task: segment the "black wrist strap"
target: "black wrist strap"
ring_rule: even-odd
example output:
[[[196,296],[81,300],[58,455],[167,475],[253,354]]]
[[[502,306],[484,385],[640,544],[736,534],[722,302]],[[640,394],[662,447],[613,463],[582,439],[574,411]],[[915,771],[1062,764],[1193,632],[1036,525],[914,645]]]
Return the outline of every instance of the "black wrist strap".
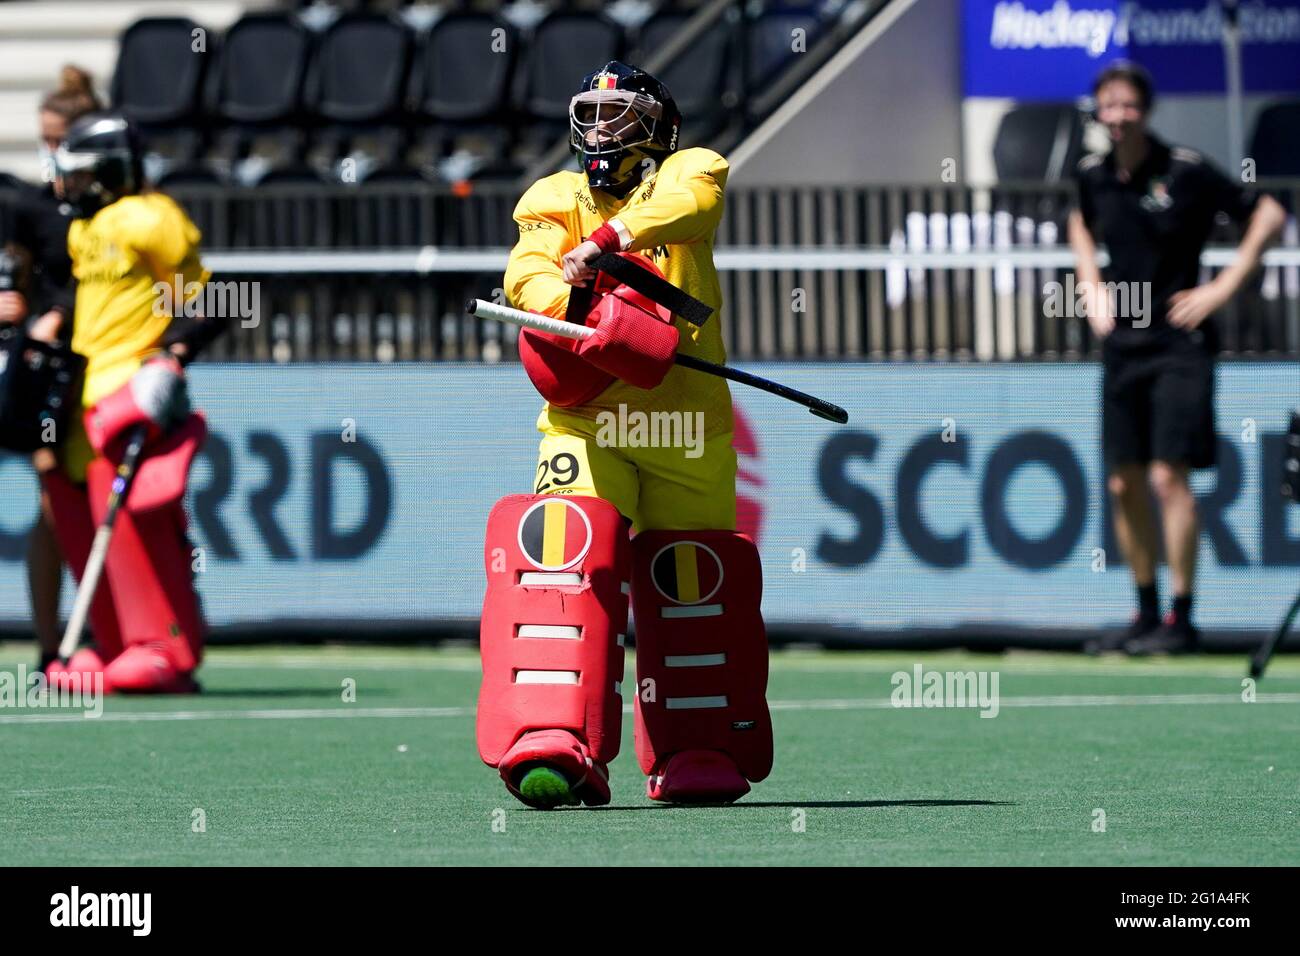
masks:
[[[591,264],[596,270],[607,273],[623,284],[649,298],[694,325],[703,325],[714,311],[711,307],[680,289],[661,277],[617,254],[605,252]]]

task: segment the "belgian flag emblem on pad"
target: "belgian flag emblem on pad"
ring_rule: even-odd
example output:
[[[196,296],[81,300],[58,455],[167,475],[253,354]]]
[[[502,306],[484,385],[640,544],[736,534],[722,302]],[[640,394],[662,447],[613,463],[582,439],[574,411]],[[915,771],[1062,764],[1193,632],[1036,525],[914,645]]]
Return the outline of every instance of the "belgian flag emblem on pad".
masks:
[[[666,546],[657,553],[651,563],[651,575],[657,589],[667,598],[675,603],[689,605],[706,601],[716,593],[722,582],[723,573],[720,560],[713,550],[698,542],[684,541]]]
[[[553,497],[533,504],[524,514],[519,525],[518,541],[521,552],[530,563],[544,571],[563,571],[580,562],[589,549],[592,541],[592,529],[586,514],[577,506],[560,497]]]
[[[596,80],[595,89],[601,90],[606,89],[615,89],[617,86],[617,77],[613,74],[602,74],[597,76]]]

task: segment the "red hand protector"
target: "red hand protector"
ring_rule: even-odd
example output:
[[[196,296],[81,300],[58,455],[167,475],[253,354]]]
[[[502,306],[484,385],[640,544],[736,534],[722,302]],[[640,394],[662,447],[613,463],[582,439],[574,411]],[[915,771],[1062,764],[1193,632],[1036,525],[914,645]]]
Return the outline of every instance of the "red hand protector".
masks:
[[[588,327],[598,328],[598,335],[581,342],[530,330],[521,330],[518,350],[527,375],[544,399],[559,407],[573,407],[589,403],[618,378],[638,387],[653,388],[660,383],[670,367],[679,337],[669,311],[602,272],[595,281],[592,307],[585,321]],[[625,258],[663,278],[653,261],[639,254],[620,253]]]
[[[628,299],[628,294],[637,295],[622,285],[612,293],[603,297],[592,311],[597,317],[596,334],[578,344],[578,355],[600,369],[636,387],[650,389],[658,387],[673,365],[679,338],[678,329]]]
[[[521,330],[518,344],[521,361],[530,379],[543,398],[557,407],[571,407],[587,404],[614,382],[615,378],[574,353],[578,341],[529,330]]]

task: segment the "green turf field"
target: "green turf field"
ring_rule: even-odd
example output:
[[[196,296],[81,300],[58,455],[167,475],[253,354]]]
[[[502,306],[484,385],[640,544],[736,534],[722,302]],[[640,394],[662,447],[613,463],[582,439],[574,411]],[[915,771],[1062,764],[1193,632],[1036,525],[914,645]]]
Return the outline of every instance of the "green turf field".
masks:
[[[1245,659],[1207,656],[1154,663],[1023,652],[1003,655],[788,652],[774,653],[770,691],[778,747],[773,774],[738,805],[724,808],[669,808],[646,801],[626,719],[624,751],[611,768],[614,804],[599,810],[530,811],[515,803],[476,755],[472,723],[479,665],[473,650],[326,648],[215,649],[202,671],[205,694],[189,698],[108,699],[102,718],[23,708],[1,708],[0,866],[31,864],[417,864],[864,864],[1247,865],[1300,863],[1300,659],[1277,660],[1252,704],[1241,701]],[[997,672],[1000,710],[991,720],[975,710],[891,707],[891,675],[919,664],[929,669]],[[0,668],[32,663],[29,646],[1,645]],[[356,703],[341,700],[348,679],[356,681]],[[1095,832],[1098,809],[1105,812],[1105,832]]]

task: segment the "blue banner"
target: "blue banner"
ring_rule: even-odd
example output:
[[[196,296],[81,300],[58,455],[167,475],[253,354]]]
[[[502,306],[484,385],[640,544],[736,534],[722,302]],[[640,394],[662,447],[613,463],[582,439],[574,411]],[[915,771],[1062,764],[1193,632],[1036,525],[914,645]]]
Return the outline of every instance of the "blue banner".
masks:
[[[1025,101],[1072,100],[1090,93],[1092,80],[1105,63],[1118,58],[1133,59],[1151,70],[1158,94],[1222,94],[1225,88],[1223,41],[1225,18],[1219,0],[989,0],[964,0],[962,17],[964,94],[969,97],[1009,97]],[[1286,93],[1300,90],[1300,3],[1295,0],[1248,0],[1240,5],[1243,86],[1246,93]]]
[[[994,624],[1047,628],[1096,627],[1126,620],[1133,588],[1107,529],[1099,448],[1099,370],[1095,365],[755,364],[745,368],[833,400],[850,410],[850,425],[836,426],[769,396],[736,386],[742,526],[758,540],[764,567],[764,613],[772,623],[840,625],[871,630]],[[213,436],[194,468],[188,497],[199,585],[208,617],[216,626],[294,619],[408,623],[477,617],[483,589],[482,538],[487,512],[500,496],[533,489],[539,401],[518,366],[419,365],[199,366],[191,370],[195,399],[209,417]],[[1217,385],[1221,467],[1194,476],[1203,521],[1196,615],[1204,628],[1272,628],[1300,586],[1300,509],[1278,493],[1288,408],[1300,403],[1300,362],[1224,364]],[[36,515],[36,482],[25,459],[5,455],[0,466],[0,622],[24,627],[28,616],[23,541]]]

